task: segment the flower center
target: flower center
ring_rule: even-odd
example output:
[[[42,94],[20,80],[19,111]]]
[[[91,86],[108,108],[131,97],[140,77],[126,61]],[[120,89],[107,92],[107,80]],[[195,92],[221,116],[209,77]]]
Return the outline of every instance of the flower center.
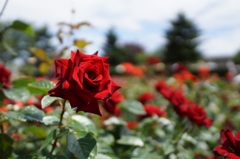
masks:
[[[92,71],[89,71],[87,74],[89,79],[95,79],[96,77],[96,73]]]

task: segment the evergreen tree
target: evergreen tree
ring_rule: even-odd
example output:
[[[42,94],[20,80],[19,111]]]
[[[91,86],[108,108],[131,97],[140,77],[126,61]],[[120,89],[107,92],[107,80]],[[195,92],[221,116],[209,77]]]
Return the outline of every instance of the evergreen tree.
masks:
[[[104,50],[104,54],[105,56],[109,56],[109,58],[108,62],[111,66],[115,66],[125,61],[126,61],[127,57],[127,53],[123,47],[117,45],[117,38],[118,40],[116,33],[112,30],[114,29],[111,29],[107,32],[106,37],[106,43],[105,43],[103,48]]]
[[[175,20],[171,21],[171,23],[172,27],[166,31],[167,45],[166,43],[165,49],[163,53],[164,61],[168,63],[182,62],[183,63],[189,62],[193,62],[201,58],[201,54],[197,48],[198,44],[199,46],[199,42],[197,39],[199,35],[200,31],[199,30],[196,26],[191,20],[187,19],[183,13],[180,13]]]
[[[233,58],[234,63],[239,65],[240,63],[240,50],[233,56],[232,60]]]

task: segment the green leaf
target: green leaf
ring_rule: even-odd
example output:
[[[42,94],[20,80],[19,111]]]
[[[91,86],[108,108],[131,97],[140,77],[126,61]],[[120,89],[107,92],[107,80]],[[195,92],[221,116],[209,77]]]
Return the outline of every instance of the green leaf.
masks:
[[[12,144],[13,146],[13,141],[8,135],[4,134],[0,134],[0,152],[1,156],[0,154],[1,158],[2,158],[4,159],[9,157],[11,154],[13,150]]]
[[[60,121],[61,120],[57,117],[52,115],[47,115],[49,116],[44,116],[43,119],[43,123],[46,125],[58,125]]]
[[[114,136],[111,134],[105,134],[101,136],[98,140],[99,141],[102,143],[106,143],[108,145],[112,145],[114,142]]]
[[[92,154],[91,153],[94,148],[96,145],[96,141],[89,132],[88,134],[87,132],[86,136],[77,140],[73,134],[69,133],[68,132],[67,139],[67,146],[70,152],[74,153],[74,154],[78,155],[78,159],[88,159],[88,157],[92,158],[96,156],[96,152]]]
[[[48,95],[47,95],[43,97],[41,101],[42,108],[44,108],[48,106],[54,102],[55,101],[61,98],[56,97],[52,97]]]
[[[199,142],[187,133],[184,133],[181,138],[181,140],[188,142],[189,142],[195,145],[196,144]]]
[[[170,141],[165,141],[167,142],[162,143],[162,148],[164,152],[165,155],[170,153],[175,150],[174,146],[173,145]]]
[[[112,159],[112,158],[107,156],[103,154],[96,154],[98,155],[94,158],[97,159]]]
[[[25,106],[25,107],[21,109],[20,108],[18,112],[23,115],[26,120],[31,121],[42,121],[43,117],[45,113],[41,110],[34,106]]]
[[[97,135],[97,130],[95,124],[88,118],[84,116],[78,115],[73,115],[71,118],[76,121],[80,124],[85,127],[87,132],[91,132],[96,135]]]
[[[46,94],[49,90],[50,89],[54,87],[56,85],[52,82],[47,80],[39,80],[41,81],[32,82],[34,83],[30,83],[27,85],[31,88],[34,88],[35,89],[41,93],[45,93]]]
[[[14,159],[33,159],[33,156],[28,155],[24,154],[25,155],[21,155]]]
[[[25,134],[33,134],[31,135],[39,138],[46,138],[47,136],[46,130],[44,128],[35,126],[28,126],[30,127],[26,127],[23,131],[22,133]]]
[[[124,125],[127,123],[125,121],[121,119],[114,116],[112,117],[111,117],[105,120],[104,123],[106,125]]]
[[[30,87],[32,86],[27,86],[27,88],[29,91],[31,95],[46,95],[46,90],[43,90],[38,88]]]
[[[46,158],[47,159],[68,159],[68,157],[63,155],[55,155],[51,156]]]
[[[18,113],[19,112],[9,112],[5,113],[2,113],[2,115],[8,118],[22,121],[26,121],[26,120],[23,115]]]
[[[143,147],[138,147],[134,149],[132,153],[132,158],[130,159],[163,159],[163,157],[158,155],[160,154],[155,151],[154,150],[152,145],[146,145]]]
[[[118,140],[117,141],[118,144],[127,145],[136,146],[140,146],[140,147],[144,145],[143,141],[141,141],[143,140],[139,138],[134,136],[123,136]]]
[[[23,87],[27,87],[29,83],[35,82],[35,79],[33,78],[18,78],[18,79],[13,81],[12,84],[14,88]]]
[[[102,154],[106,154],[110,156],[114,156],[114,153],[112,147],[103,142],[99,141],[98,140],[97,147],[98,149],[98,153]]]
[[[55,129],[53,130],[49,133],[47,137],[44,141],[39,150],[39,152],[55,139],[58,137],[59,137],[68,131],[65,129]]]
[[[34,34],[34,32],[31,26],[21,21],[17,20],[16,21],[15,20],[11,26],[11,28],[22,31],[23,32],[26,34],[30,35],[31,36],[35,35]]]
[[[68,127],[74,130],[75,131],[86,131],[87,133],[88,129],[88,128],[82,124],[75,120],[72,120],[68,123]]]
[[[119,104],[119,108],[120,107],[127,110],[132,113],[139,115],[143,115],[146,114],[146,113],[143,107],[142,103],[139,102],[135,100],[127,100],[123,101],[123,102]]]
[[[24,108],[20,109],[19,110],[14,112],[10,112],[2,113],[2,115],[8,118],[24,121],[39,121],[41,122],[44,115],[44,112],[43,111],[39,109],[34,106],[25,106]]]
[[[19,100],[24,101],[24,102],[28,100],[30,96],[30,92],[25,88],[14,88],[16,89],[3,90],[4,95],[8,98],[14,100]]]

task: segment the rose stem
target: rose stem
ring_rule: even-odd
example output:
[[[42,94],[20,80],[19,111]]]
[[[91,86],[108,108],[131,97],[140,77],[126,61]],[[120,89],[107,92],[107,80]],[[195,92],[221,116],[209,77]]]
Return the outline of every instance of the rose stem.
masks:
[[[173,143],[174,147],[177,146],[178,142],[179,142],[183,135],[184,134],[187,132],[188,132],[189,128],[190,128],[191,124],[190,124],[186,126],[183,131],[179,134],[177,138]],[[168,159],[171,154],[177,151],[176,150],[176,149],[172,151],[165,155],[165,158]]]
[[[4,131],[3,122],[4,121],[0,120],[0,130],[3,135],[4,133]],[[1,120],[1,115],[0,118]]]
[[[63,117],[65,110],[65,106],[66,100],[64,99],[62,103],[61,101],[59,102],[62,108],[62,111],[60,115],[60,121],[58,127],[59,128],[63,127],[62,126],[62,123]],[[50,154],[51,156],[57,144],[57,140],[60,138],[58,136],[57,139],[56,137],[52,146],[52,148]]]
[[[174,142],[173,145],[177,145],[181,138],[182,138],[183,134],[184,134],[189,130],[189,126],[185,127],[184,129]]]
[[[0,124],[0,128],[2,135],[4,133],[4,129],[2,124]]]

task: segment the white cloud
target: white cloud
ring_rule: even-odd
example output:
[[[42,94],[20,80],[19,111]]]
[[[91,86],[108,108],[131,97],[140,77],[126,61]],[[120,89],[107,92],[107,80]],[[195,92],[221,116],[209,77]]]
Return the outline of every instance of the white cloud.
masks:
[[[240,12],[239,8],[240,4],[240,0],[230,0],[226,1],[222,0],[204,0],[200,1],[184,0],[179,1],[171,0],[151,0],[100,0],[96,1],[90,0],[86,1],[80,0],[25,0],[19,0],[15,1],[9,1],[3,16],[1,17],[0,21],[7,20],[24,19],[36,25],[41,25],[48,24],[54,32],[58,29],[56,24],[63,21],[75,23],[88,20],[94,27],[94,33],[97,29],[99,34],[91,34],[90,30],[83,34],[94,43],[86,48],[91,52],[98,47],[102,47],[105,37],[105,33],[111,26],[115,26],[121,33],[120,38],[128,41],[133,40],[142,44],[149,50],[154,50],[154,46],[156,47],[164,43],[163,37],[161,37],[164,31],[161,26],[158,32],[153,32],[149,26],[145,28],[144,24],[149,23],[153,25],[158,23],[165,27],[169,25],[169,21],[174,19],[177,13],[181,11],[185,12],[187,16],[195,22],[202,31],[202,38],[204,41],[201,46],[201,49],[204,50],[205,54],[214,56],[219,54],[224,55],[234,52],[239,49],[240,43],[240,38],[239,34],[240,30],[240,21],[238,16]],[[72,9],[75,9],[75,14],[71,14]],[[4,2],[4,0],[0,4],[0,9]],[[127,33],[123,34],[125,30]]]
[[[201,48],[205,53],[206,58],[207,57],[216,56],[233,56],[239,49],[240,51],[240,42],[239,40],[240,34],[239,30],[234,30],[231,32],[226,33],[228,34],[222,34],[215,37],[211,37],[207,39],[205,39],[204,44]]]

